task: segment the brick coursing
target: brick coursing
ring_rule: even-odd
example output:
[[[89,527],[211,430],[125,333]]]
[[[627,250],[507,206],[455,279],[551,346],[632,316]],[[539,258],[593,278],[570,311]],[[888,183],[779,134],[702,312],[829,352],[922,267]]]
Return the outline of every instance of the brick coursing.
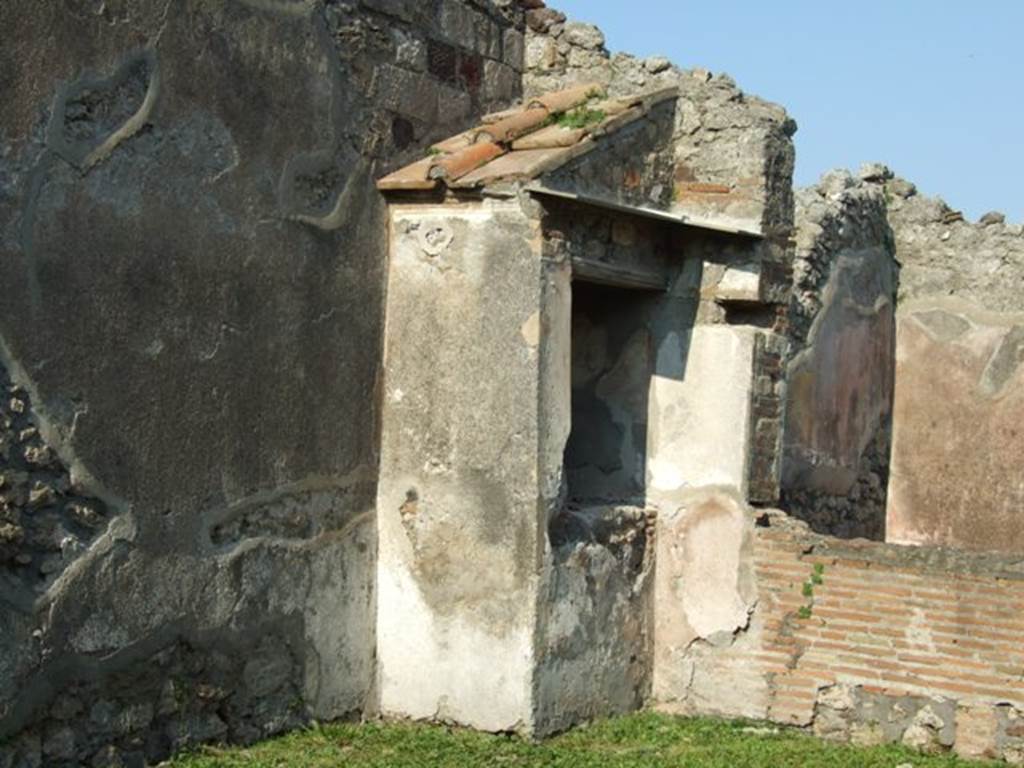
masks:
[[[756,528],[752,548],[758,595],[755,642],[734,644],[717,663],[746,668],[748,680],[768,683],[767,717],[776,722],[813,727],[824,735],[865,738],[870,712],[885,703],[903,707],[921,698],[931,706],[926,715],[908,718],[905,730],[887,736],[927,749],[951,748],[968,755],[1023,761],[1024,649],[1019,640],[1024,627],[1024,569],[1018,559],[968,555],[957,551],[836,540],[809,534],[803,525],[772,513]],[[846,731],[819,727],[818,718],[831,717],[841,711]],[[844,692],[845,703],[836,704],[836,688]],[[885,741],[884,729],[867,735]],[[954,724],[942,712],[957,712]]]

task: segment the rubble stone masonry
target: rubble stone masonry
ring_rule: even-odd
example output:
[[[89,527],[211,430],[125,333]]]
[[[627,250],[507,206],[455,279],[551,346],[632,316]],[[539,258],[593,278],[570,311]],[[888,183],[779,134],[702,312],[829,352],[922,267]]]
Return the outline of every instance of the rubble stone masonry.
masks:
[[[817,531],[846,538],[885,539],[885,495],[888,478],[893,388],[894,318],[898,269],[883,190],[877,185],[841,170],[828,173],[817,186],[797,191],[797,233],[792,296],[789,305],[789,349],[786,377],[788,383],[782,477],[782,505]]]

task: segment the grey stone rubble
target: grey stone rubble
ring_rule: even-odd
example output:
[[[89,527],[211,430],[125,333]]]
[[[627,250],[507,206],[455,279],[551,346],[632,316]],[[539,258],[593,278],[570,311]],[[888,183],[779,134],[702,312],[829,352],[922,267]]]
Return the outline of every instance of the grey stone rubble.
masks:
[[[906,301],[931,295],[943,295],[972,301],[992,311],[1019,312],[1024,268],[1024,223],[1009,224],[1002,213],[987,213],[976,223],[968,222],[961,213],[952,209],[941,199],[920,194],[913,185],[897,176],[883,183],[899,259],[905,270],[900,286],[900,300]]]
[[[108,527],[111,511],[103,501],[84,492],[83,483],[72,479],[68,469],[40,433],[40,426],[33,413],[30,396],[24,387],[12,383],[4,370],[0,368],[0,480],[0,562],[4,567],[5,586],[13,593],[24,593],[25,604],[30,604],[34,595],[45,593],[63,571],[85,551],[91,542]]]

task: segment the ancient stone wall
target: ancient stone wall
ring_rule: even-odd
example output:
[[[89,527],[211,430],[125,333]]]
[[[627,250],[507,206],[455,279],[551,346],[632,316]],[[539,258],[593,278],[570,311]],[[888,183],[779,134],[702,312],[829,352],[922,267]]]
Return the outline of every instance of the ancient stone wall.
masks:
[[[588,283],[585,278],[574,277],[572,288],[572,431],[566,447],[566,489],[569,499],[603,503],[628,501],[644,503],[647,475],[649,396],[653,377],[658,374],[655,351],[668,328],[691,323],[683,305],[681,315],[664,320],[666,305],[674,302],[662,292]],[[674,231],[664,223],[588,206],[545,199],[544,234],[544,258],[555,263],[605,265],[610,268],[630,268],[666,282],[682,268],[683,261],[674,257]]]
[[[977,222],[968,222],[962,213],[952,209],[942,199],[921,194],[911,182],[895,176],[885,166],[876,166],[868,178],[882,189],[888,204],[889,216],[902,269],[900,283],[899,300],[905,302],[939,296],[953,297],[974,303],[993,312],[1019,312],[1021,308],[1021,287],[1024,283],[1024,223],[1007,222],[1003,214],[996,212],[987,213]]]
[[[826,175],[818,186],[797,191],[797,241],[793,290],[789,307],[790,348],[786,366],[787,394],[782,476],[782,505],[793,515],[808,522],[815,531],[845,537],[885,538],[885,491],[888,479],[894,360],[894,321],[897,275],[893,244],[882,188],[841,170]],[[873,179],[870,167],[864,174]]]
[[[1024,454],[1024,290],[1024,225],[1007,223],[1001,214],[991,213],[972,224],[940,200],[919,194],[912,184],[882,169],[874,180],[886,197],[901,270],[897,324],[894,418],[891,473],[888,496],[888,539],[896,542],[945,545],[1016,552],[1024,551],[1024,529],[1020,524],[1024,506],[1024,488],[1020,481],[1020,456]]]
[[[953,550],[843,541],[812,534],[805,525],[776,511],[748,517],[725,499],[696,501],[687,530],[678,532],[687,553],[665,558],[661,543],[673,521],[658,521],[658,584],[655,597],[656,633],[654,702],[657,707],[672,712],[750,717],[808,728],[820,736],[870,744],[899,741],[919,749],[1024,763],[1024,684],[1021,680],[1020,615],[1024,605],[1024,573],[1017,558],[967,554]],[[730,556],[716,559],[699,556],[705,539]],[[674,612],[661,600],[671,595]]]
[[[748,412],[751,421],[736,434],[756,436],[739,485],[755,499],[770,503],[778,499],[783,388],[780,359],[786,343],[772,332],[785,333],[785,309],[790,267],[793,206],[792,189],[793,150],[791,136],[797,127],[782,108],[743,93],[730,78],[701,70],[683,71],[661,57],[641,59],[625,54],[609,54],[602,32],[593,26],[568,20],[552,8],[528,10],[524,86],[527,94],[584,82],[598,82],[615,95],[675,86],[679,90],[672,138],[674,175],[666,192],[662,184],[649,204],[660,205],[695,220],[729,224],[764,234],[763,242],[738,242],[729,238],[694,236],[683,247],[683,256],[700,259],[705,273],[698,276],[701,303],[695,319],[698,324],[756,325],[765,328],[751,374],[767,383],[767,389],[757,395]],[[732,289],[729,285],[718,286],[729,268],[742,284],[744,270],[754,270],[754,295],[736,295],[731,315],[721,299]],[[711,334],[723,339],[729,334],[724,329]],[[701,343],[701,338],[690,337],[690,343]]]
[[[803,193],[793,279],[792,122],[781,108],[743,94],[728,77],[607,52],[601,32],[532,2],[466,0],[211,0],[41,3],[17,0],[0,5],[0,93],[0,490],[0,766],[144,764],[204,740],[250,741],[308,721],[375,710],[379,694],[394,712],[542,733],[653,699],[666,709],[776,719],[840,737],[1024,759],[1018,627],[1022,574],[1010,559],[827,540],[771,512],[756,518],[745,502],[775,503],[782,474],[785,502],[816,529],[877,537],[884,495],[895,281],[885,205],[901,260],[889,536],[902,541],[1019,550],[1024,373],[1023,230],[991,214],[975,225],[877,167]],[[519,96],[595,80],[617,95],[674,86],[680,93],[620,135],[600,163],[586,157],[550,178],[554,184],[741,232],[661,238],[668,286],[645,354],[652,365],[644,480],[659,517],[640,506],[565,507],[563,452],[569,435],[571,251],[535,199],[490,200],[484,213],[446,206],[442,225],[490,233],[485,254],[435,228],[399,232],[417,272],[390,297],[404,305],[400,376],[386,392],[381,366],[387,215],[372,180]],[[650,238],[610,214],[582,247],[633,249]],[[390,459],[378,488],[379,400],[413,414],[393,423]],[[498,651],[516,660],[513,674],[488,662]],[[377,561],[379,497],[384,545],[390,559]],[[460,280],[474,291],[435,292]]]
[[[379,551],[378,672],[382,713],[415,718],[439,717],[486,730],[531,730],[531,693],[538,562],[549,500],[559,489],[549,490],[537,448],[549,425],[539,417],[539,390],[546,377],[539,348],[552,342],[540,300],[546,265],[541,259],[539,225],[515,198],[475,204],[392,206],[392,248],[388,286],[388,336],[385,350],[383,423],[378,501]]]
[[[246,0],[40,3],[18,0],[0,5],[5,42],[0,59],[0,286],[0,738],[0,765],[141,764],[202,740],[250,741],[314,718],[335,718],[373,707],[376,431],[385,248],[384,206],[372,179],[519,94],[524,26],[516,5],[479,2],[399,0]]]
[[[560,511],[550,522],[548,532],[550,552],[545,565],[537,632],[538,642],[534,688],[535,718],[540,735],[555,733],[596,718],[635,711],[645,705],[650,692],[652,636],[652,595],[654,512],[641,507],[598,505]]]
[[[524,87],[528,95],[556,89],[567,84],[597,82],[608,87],[613,94],[628,94],[672,86],[680,89],[676,123],[674,201],[678,208],[695,216],[752,223],[767,234],[787,236],[792,224],[792,188],[793,149],[790,137],[797,127],[781,107],[742,93],[727,75],[713,76],[704,70],[683,71],[661,57],[641,59],[623,53],[609,54],[602,31],[591,25],[573,21],[549,7],[528,11]]]
[[[571,274],[571,338],[561,339],[566,348],[554,350],[571,367],[560,391],[552,392],[552,402],[571,400],[571,435],[555,429],[551,436],[555,449],[565,453],[560,493],[549,511],[536,632],[536,666],[533,691],[537,733],[553,733],[587,720],[636,710],[646,701],[650,684],[652,539],[654,510],[645,507],[645,498],[652,493],[650,458],[660,452],[651,428],[662,417],[652,396],[660,378],[678,375],[665,367],[667,356],[657,350],[677,349],[693,318],[694,301],[673,291],[631,289],[590,283],[575,273],[581,262],[633,269],[673,285],[685,268],[674,227],[659,221],[543,197],[543,259]],[[620,155],[613,147],[608,156],[613,170]]]

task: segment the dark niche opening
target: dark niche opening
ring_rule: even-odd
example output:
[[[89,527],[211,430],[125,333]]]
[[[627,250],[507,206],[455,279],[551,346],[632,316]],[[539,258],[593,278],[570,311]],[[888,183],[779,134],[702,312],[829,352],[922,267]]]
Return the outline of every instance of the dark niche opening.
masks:
[[[568,501],[574,505],[608,502],[644,504],[645,493],[649,386],[654,367],[654,354],[649,322],[659,294],[573,280],[571,339],[572,350],[571,429],[565,452],[565,471]]]

